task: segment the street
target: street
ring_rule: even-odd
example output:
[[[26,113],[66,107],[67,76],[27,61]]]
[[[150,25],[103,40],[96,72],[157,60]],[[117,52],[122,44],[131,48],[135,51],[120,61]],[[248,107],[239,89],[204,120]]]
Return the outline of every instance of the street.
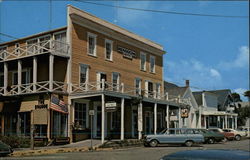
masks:
[[[173,146],[166,145],[153,148],[147,147],[143,147],[129,148],[119,149],[108,151],[103,151],[85,152],[65,153],[61,153],[48,155],[44,155],[28,157],[5,157],[1,159],[13,159],[24,160],[37,159],[35,160],[44,159],[48,160],[53,159],[64,160],[69,159],[73,160],[77,159],[86,160],[127,160],[136,160],[140,159],[147,160],[155,160],[159,159],[165,155],[176,152],[184,150],[205,149],[229,149],[250,151],[250,139],[245,139],[247,140],[235,141],[229,141],[225,143],[213,144],[209,144],[197,145],[193,147]]]

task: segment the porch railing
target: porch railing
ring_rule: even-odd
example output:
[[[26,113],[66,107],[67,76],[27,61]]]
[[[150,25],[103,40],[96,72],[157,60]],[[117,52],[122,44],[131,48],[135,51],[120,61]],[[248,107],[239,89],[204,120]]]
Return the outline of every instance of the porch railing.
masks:
[[[48,40],[44,41],[31,44],[22,45],[18,47],[11,49],[4,50],[0,51],[0,62],[2,61],[20,58],[21,57],[25,57],[32,56],[40,54],[50,53],[61,56],[69,56],[69,45],[66,43],[60,41],[52,40]]]

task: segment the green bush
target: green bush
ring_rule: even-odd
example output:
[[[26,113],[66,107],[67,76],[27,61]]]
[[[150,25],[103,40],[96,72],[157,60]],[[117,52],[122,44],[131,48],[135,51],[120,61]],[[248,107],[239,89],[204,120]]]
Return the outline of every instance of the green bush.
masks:
[[[26,148],[30,146],[30,140],[31,139],[22,137],[14,136],[0,136],[0,140],[5,143],[12,147],[13,148]]]

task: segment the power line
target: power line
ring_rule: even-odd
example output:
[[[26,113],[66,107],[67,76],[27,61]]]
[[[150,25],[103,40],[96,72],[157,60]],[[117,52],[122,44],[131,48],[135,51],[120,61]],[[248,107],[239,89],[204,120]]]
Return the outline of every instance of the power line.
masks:
[[[2,33],[0,31],[0,35],[13,39],[19,39],[19,38],[12,36],[8,34]]]
[[[93,2],[82,0],[71,0],[74,1],[85,3],[97,5],[102,6],[118,8],[132,10],[140,11],[151,12],[157,13],[172,14],[178,15],[195,16],[211,17],[226,18],[249,18],[249,16],[239,16],[227,15],[211,14],[207,14],[193,13],[183,12],[167,11],[159,10],[145,9],[137,8],[127,7],[115,5],[106,4]]]

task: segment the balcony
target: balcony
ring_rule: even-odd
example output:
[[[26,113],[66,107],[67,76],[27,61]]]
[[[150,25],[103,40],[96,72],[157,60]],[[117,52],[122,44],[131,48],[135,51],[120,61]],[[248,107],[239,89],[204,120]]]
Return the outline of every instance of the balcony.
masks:
[[[48,40],[44,41],[37,43],[22,45],[13,49],[9,49],[0,51],[0,62],[5,61],[11,60],[38,55],[43,54],[50,53],[54,55],[66,57],[69,57],[69,45],[66,43],[60,41],[52,40]]]

